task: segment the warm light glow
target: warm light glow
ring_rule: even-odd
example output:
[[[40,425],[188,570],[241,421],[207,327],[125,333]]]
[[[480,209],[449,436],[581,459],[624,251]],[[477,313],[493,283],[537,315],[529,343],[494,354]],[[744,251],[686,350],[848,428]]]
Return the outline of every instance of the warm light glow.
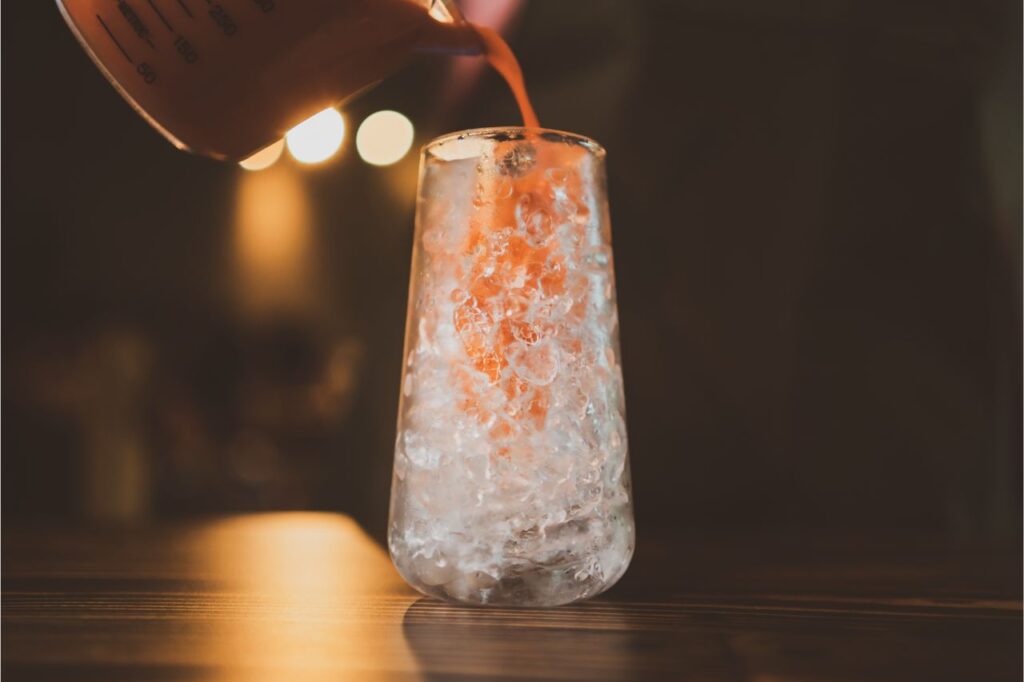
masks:
[[[414,136],[414,129],[410,120],[399,112],[386,110],[374,113],[365,119],[359,127],[356,138],[356,147],[361,158],[368,163],[380,166],[392,165],[402,159],[410,149]]]
[[[263,170],[273,165],[280,157],[284,149],[285,143],[283,138],[239,162],[239,166],[246,170],[253,171]]]
[[[235,213],[235,229],[234,252],[238,277],[237,288],[242,303],[250,312],[263,312],[281,308],[293,309],[309,304],[315,288],[312,279],[313,269],[313,235],[311,209],[301,175],[293,166],[283,164],[259,173],[240,174]]]
[[[189,664],[211,670],[210,680],[258,682],[323,682],[356,679],[367,682],[381,682],[398,678],[419,681],[417,660],[402,636],[404,611],[418,598],[396,573],[385,551],[351,520],[341,515],[298,512],[239,516],[219,519],[193,530],[187,546],[196,548],[192,569],[200,580],[221,586],[221,596],[201,606],[210,617],[185,654]]]
[[[331,157],[338,149],[343,141],[345,130],[344,119],[338,111],[329,107],[291,129],[286,135],[287,146],[290,153],[295,159],[303,163],[312,164],[319,163]]]

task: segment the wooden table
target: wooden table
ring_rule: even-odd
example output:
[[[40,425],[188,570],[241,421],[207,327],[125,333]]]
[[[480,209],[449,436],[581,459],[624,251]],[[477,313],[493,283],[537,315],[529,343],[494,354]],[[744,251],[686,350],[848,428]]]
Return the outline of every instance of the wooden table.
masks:
[[[2,679],[151,680],[679,680],[773,682],[794,681],[1021,680],[1020,551],[997,552],[905,538],[756,538],[680,536],[670,542],[642,541],[630,572],[609,595],[590,602],[551,610],[467,609],[419,598],[394,572],[384,549],[347,517],[331,514],[289,513],[240,516],[159,528],[100,532],[47,528],[5,528],[3,550]]]

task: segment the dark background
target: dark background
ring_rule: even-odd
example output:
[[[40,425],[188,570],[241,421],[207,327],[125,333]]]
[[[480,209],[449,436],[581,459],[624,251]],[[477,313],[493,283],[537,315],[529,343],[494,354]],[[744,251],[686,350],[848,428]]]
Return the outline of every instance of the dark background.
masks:
[[[748,1],[558,1],[525,5],[508,26],[543,124],[592,136],[606,146],[637,519],[641,537],[678,530],[919,530],[954,538],[1016,538],[1021,520],[1021,22],[1019,2]],[[451,129],[517,123],[513,101],[496,77],[465,60],[425,57],[345,108],[349,130],[340,157],[318,169],[283,160],[269,174],[300,189],[307,215],[291,291],[271,303],[252,301],[238,263],[239,203],[256,174],[175,151],[128,108],[77,45],[52,2],[8,2],[3,16],[3,434],[2,487],[4,522],[49,518],[124,523],[228,511],[331,508],[352,514],[378,537],[385,531],[413,217],[416,154],[390,169],[371,168],[358,159],[352,142],[357,124],[375,109],[398,109],[416,123],[417,145]]]

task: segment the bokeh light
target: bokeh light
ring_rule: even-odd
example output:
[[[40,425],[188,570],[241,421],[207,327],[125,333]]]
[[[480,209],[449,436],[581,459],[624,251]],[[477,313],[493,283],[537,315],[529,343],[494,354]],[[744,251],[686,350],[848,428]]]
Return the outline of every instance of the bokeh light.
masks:
[[[259,315],[304,308],[315,298],[315,251],[312,210],[301,172],[291,164],[279,164],[262,172],[239,174],[235,211],[234,248],[237,293],[244,313]]]
[[[356,148],[361,158],[372,165],[383,166],[394,164],[403,158],[411,148],[414,136],[413,125],[407,117],[397,111],[383,110],[375,113],[366,118],[359,127],[356,137]]]
[[[270,167],[279,159],[283,152],[285,143],[283,138],[239,162],[239,166],[245,170],[254,171],[263,170]]]
[[[318,113],[291,129],[286,135],[286,142],[290,154],[301,163],[312,164],[323,162],[332,156],[338,149],[343,141],[345,130],[344,118],[335,108],[328,108]]]

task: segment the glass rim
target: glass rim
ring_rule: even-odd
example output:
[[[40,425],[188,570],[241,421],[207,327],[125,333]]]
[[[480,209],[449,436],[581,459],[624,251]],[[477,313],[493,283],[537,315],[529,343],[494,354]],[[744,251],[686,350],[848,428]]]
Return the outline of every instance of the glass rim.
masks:
[[[492,126],[455,131],[438,136],[422,146],[420,152],[424,156],[432,150],[450,142],[466,139],[479,139],[492,136],[501,141],[521,140],[532,134],[550,142],[574,144],[585,148],[597,157],[606,157],[606,150],[602,145],[592,138],[579,134],[555,129],[518,126]]]

